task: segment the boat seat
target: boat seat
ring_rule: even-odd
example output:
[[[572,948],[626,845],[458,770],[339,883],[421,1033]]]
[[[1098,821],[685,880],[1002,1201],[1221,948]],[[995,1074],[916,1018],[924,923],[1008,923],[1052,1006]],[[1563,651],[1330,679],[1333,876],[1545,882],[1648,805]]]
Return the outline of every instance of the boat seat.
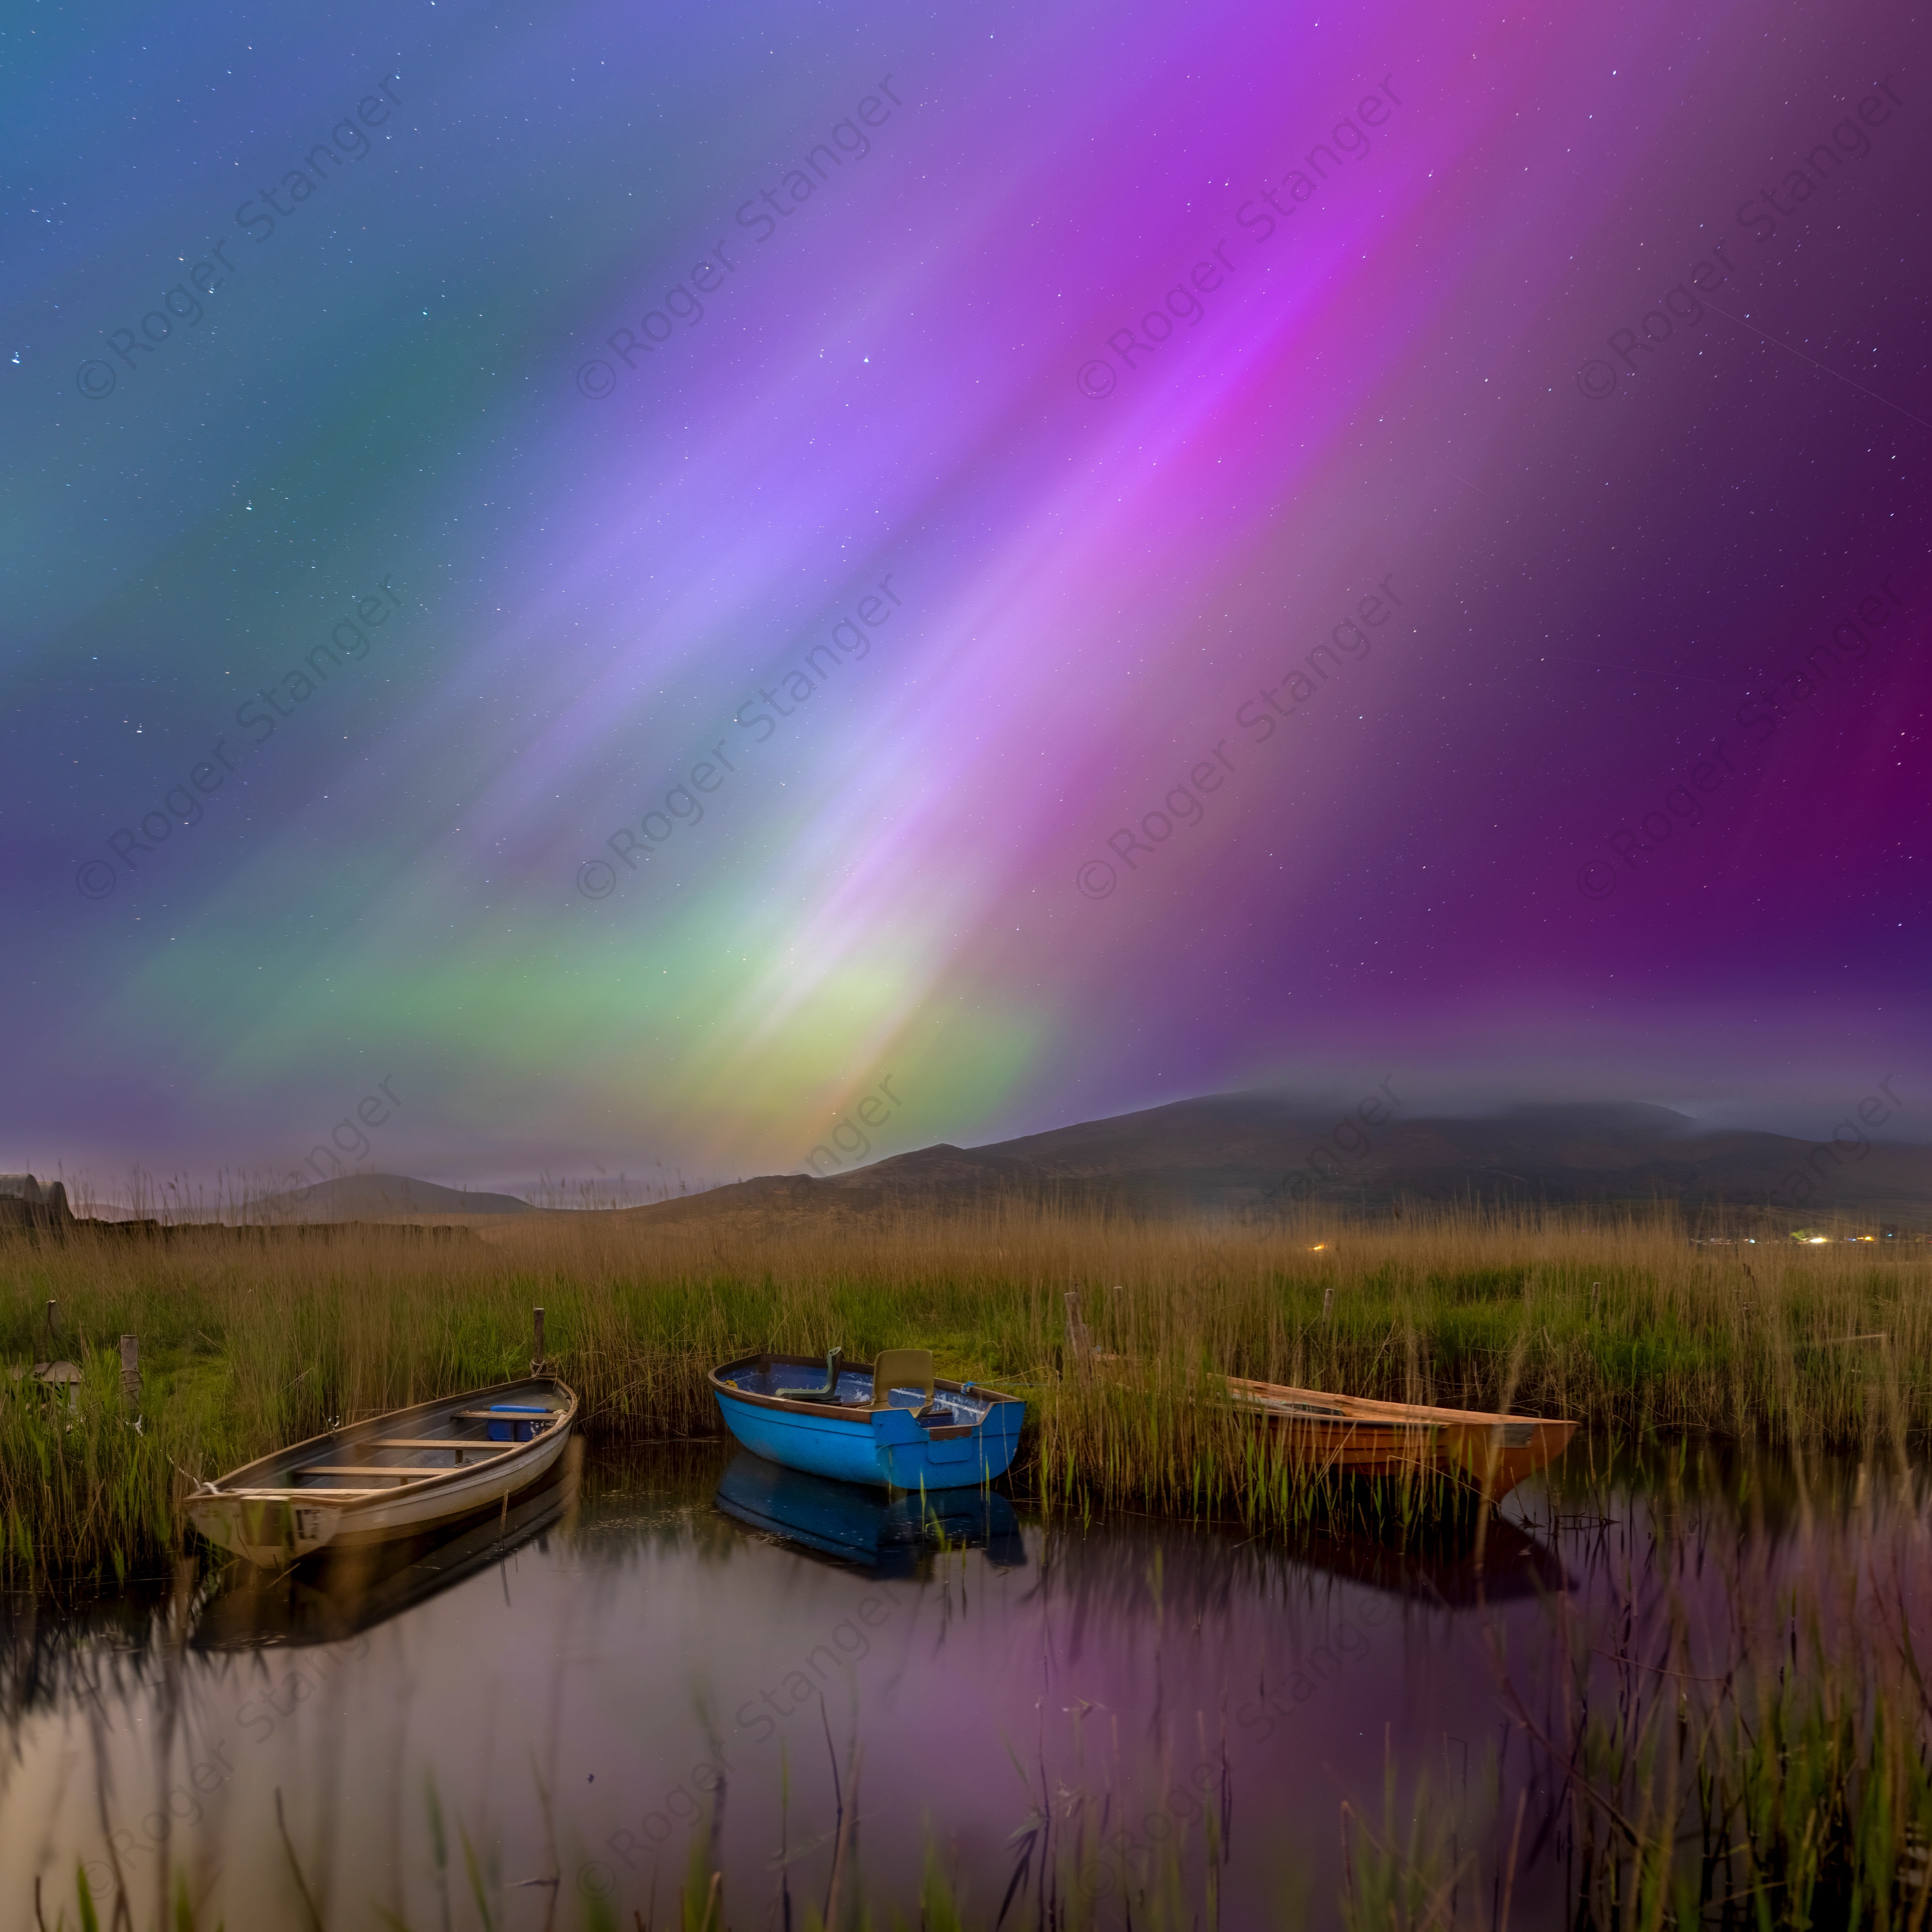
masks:
[[[463,1450],[483,1450],[495,1453],[498,1447],[484,1437],[463,1438],[374,1438],[361,1441],[356,1446],[372,1449],[418,1449]]]
[[[422,1480],[430,1476],[452,1473],[442,1469],[428,1469],[406,1466],[345,1466],[306,1465],[299,1466],[291,1472],[295,1476],[312,1475],[365,1478],[387,1478],[408,1481]]]
[[[843,1352],[841,1347],[829,1350],[826,1359],[826,1381],[822,1387],[816,1389],[784,1389],[776,1392],[782,1399],[805,1402],[832,1403],[838,1402],[838,1384]]]
[[[881,1349],[873,1366],[872,1409],[891,1407],[890,1393],[894,1388],[916,1388],[922,1392],[923,1401],[910,1412],[917,1419],[925,1420],[933,1413],[936,1387],[931,1351],[925,1349]]]

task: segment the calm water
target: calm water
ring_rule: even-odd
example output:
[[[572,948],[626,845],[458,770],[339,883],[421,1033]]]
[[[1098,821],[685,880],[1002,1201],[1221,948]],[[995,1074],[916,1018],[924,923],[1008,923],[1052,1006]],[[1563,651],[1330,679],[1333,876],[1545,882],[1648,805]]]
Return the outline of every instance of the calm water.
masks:
[[[1070,1901],[1113,1925],[1150,1882],[1217,1899],[1225,1925],[1333,1922],[1342,1880],[1342,1806],[1380,1832],[1388,1769],[1457,1856],[1522,1816],[1513,1882],[1516,1924],[1556,1923],[1568,1894],[1561,1789],[1534,1734],[1556,1735],[1567,1658],[1642,1651],[1648,1630],[1689,1617],[1708,1659],[1741,1642],[1738,1611],[1917,1521],[1906,1481],[1858,1470],[1714,1465],[1676,1480],[1667,1507],[1591,1467],[1580,1444],[1556,1491],[1519,1491],[1484,1546],[1414,1553],[1345,1538],[1296,1548],[1132,1517],[1068,1526],[976,1495],[924,1526],[916,1510],[780,1472],[724,1446],[586,1457],[523,1513],[384,1572],[242,1585],[238,1566],[66,1617],[16,1601],[6,1628],[7,1759],[0,1794],[0,1928],[46,1924],[77,1924],[76,1870],[109,1923],[119,1869],[136,1928],[159,1924],[183,1881],[200,1926],[465,1927],[666,1924],[694,1857],[722,1870],[734,1926],[799,1924],[831,1893],[910,1911],[928,1855],[958,1877],[976,1922],[1034,1925]],[[1489,1862],[1462,1882],[1494,1889]]]

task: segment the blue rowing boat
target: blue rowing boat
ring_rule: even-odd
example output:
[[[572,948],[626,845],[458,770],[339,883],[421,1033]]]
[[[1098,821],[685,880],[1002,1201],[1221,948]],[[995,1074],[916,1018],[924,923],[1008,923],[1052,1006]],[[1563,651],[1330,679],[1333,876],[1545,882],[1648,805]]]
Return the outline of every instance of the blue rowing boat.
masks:
[[[836,1348],[826,1360],[762,1354],[716,1367],[710,1376],[727,1427],[742,1444],[769,1460],[804,1472],[889,1490],[932,1490],[980,1485],[1005,1472],[1016,1452],[1024,1414],[1024,1401],[974,1384],[936,1381],[929,1351],[884,1350],[873,1364],[846,1364]]]

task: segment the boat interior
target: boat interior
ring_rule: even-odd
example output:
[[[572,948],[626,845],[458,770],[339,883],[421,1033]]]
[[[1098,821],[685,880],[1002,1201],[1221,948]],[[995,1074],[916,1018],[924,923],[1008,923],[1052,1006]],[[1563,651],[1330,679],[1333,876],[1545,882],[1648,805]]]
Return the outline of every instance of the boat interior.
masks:
[[[402,1489],[454,1472],[481,1469],[506,1460],[551,1430],[570,1406],[560,1390],[549,1382],[536,1382],[488,1392],[493,1399],[476,1407],[464,1405],[477,1398],[458,1398],[448,1404],[422,1406],[360,1422],[278,1454],[237,1473],[220,1486],[239,1490],[288,1490],[304,1496],[346,1497]]]
[[[800,1403],[868,1411],[876,1406],[910,1408],[922,1423],[946,1424],[974,1424],[983,1420],[998,1398],[993,1392],[977,1392],[971,1384],[953,1386],[939,1383],[933,1378],[930,1351],[886,1350],[873,1365],[847,1365],[842,1349],[833,1348],[822,1364],[816,1360],[766,1355],[720,1370],[719,1379],[744,1393]],[[884,1372],[886,1391],[883,1400],[874,1400],[875,1369]]]

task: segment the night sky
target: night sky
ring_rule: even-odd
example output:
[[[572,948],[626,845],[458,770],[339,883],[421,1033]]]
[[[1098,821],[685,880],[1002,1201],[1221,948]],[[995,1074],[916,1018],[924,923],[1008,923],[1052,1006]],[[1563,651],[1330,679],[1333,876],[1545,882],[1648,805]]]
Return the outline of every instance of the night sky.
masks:
[[[1932,80],[1926,25],[1900,8],[1645,1],[1612,9],[1300,6],[511,8],[388,0],[380,6],[15,10],[0,27],[6,172],[0,533],[5,562],[0,1169],[286,1172],[386,1080],[362,1166],[482,1186],[559,1174],[786,1172],[884,1079],[900,1102],[874,1150],[986,1140],[1207,1092],[1266,1084],[1350,1093],[1395,1076],[1420,1104],[1627,1096],[1813,1136],[1887,1075],[1928,1139],[1927,640],[1932,633]]]

